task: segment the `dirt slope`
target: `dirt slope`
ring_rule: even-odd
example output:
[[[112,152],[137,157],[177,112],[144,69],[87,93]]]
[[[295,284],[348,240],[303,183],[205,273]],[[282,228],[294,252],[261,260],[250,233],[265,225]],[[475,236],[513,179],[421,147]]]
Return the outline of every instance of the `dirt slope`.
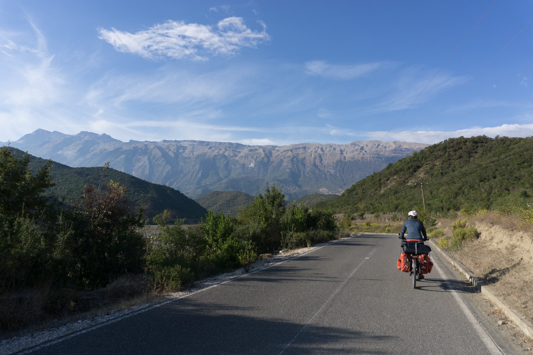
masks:
[[[469,220],[469,225],[474,225],[481,234],[479,239],[467,242],[459,251],[450,251],[451,254],[459,260],[478,277],[482,279],[492,292],[524,318],[533,324],[533,229],[531,225],[527,226],[522,225],[516,220],[495,217],[491,214],[484,216],[479,216]],[[451,227],[447,233],[445,228],[445,234],[451,235]]]

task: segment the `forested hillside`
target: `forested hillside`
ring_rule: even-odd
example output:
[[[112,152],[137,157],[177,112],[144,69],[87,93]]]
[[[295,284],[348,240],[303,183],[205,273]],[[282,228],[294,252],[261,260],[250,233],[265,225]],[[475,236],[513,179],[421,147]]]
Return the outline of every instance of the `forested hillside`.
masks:
[[[517,207],[527,208],[533,192],[533,138],[511,138],[503,137],[489,138],[481,135],[480,137],[450,139],[415,153],[358,182],[348,189],[337,199],[318,204],[320,208],[349,212],[403,212],[412,209],[424,210],[422,188],[424,193],[426,211],[434,212],[457,211],[462,210],[467,212],[483,209],[493,209],[508,210]]]
[[[328,194],[313,194],[309,195],[306,195],[294,200],[290,201],[290,203],[299,204],[301,204],[310,208],[312,208],[317,204],[324,201],[329,201],[334,199],[338,197],[338,195]]]
[[[243,192],[235,191],[214,191],[201,196],[194,200],[203,207],[210,211],[227,214],[228,213],[235,217],[238,211],[249,206],[254,199],[254,197]]]
[[[207,211],[193,200],[176,190],[166,186],[151,183],[111,168],[72,168],[54,161],[50,175],[55,186],[50,189],[51,193],[62,199],[68,204],[76,203],[82,194],[84,186],[91,184],[104,185],[112,181],[117,182],[122,186],[126,187],[126,197],[132,207],[138,209],[142,207],[144,211],[144,217],[150,219],[168,209],[174,218],[182,218],[196,222],[206,215]],[[30,155],[30,165],[35,172],[46,164],[47,160],[36,157]],[[19,155],[24,155],[22,151],[12,148]]]

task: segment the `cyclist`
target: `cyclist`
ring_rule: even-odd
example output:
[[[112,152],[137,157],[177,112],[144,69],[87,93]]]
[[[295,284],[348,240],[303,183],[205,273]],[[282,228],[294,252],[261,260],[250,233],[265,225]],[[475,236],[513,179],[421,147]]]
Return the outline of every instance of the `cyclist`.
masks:
[[[416,240],[423,241],[428,240],[425,228],[422,222],[418,218],[418,212],[414,210],[409,212],[408,213],[408,220],[405,221],[399,236],[400,239],[405,239],[404,235],[407,230],[409,239],[412,240]]]
[[[399,238],[405,240],[404,234],[407,230],[408,233],[408,238],[409,240],[422,242],[428,240],[426,231],[424,226],[422,222],[418,218],[418,211],[413,210],[408,213],[408,219],[405,221],[400,234],[399,233]],[[418,279],[423,279],[424,277],[421,273]]]

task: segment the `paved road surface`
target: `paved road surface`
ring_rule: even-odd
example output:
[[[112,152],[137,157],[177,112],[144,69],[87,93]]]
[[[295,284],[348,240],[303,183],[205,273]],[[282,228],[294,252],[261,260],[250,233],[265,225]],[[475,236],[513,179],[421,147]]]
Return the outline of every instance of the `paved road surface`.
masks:
[[[106,325],[55,344],[37,349],[32,354],[321,354],[489,354],[512,353],[488,325],[476,321],[476,311],[469,311],[469,301],[461,287],[464,283],[456,277],[434,251],[431,256],[436,265],[432,273],[419,283],[419,288],[414,291],[409,275],[396,270],[396,260],[400,254],[399,241],[394,235],[365,235],[336,242],[305,255],[123,320]]]

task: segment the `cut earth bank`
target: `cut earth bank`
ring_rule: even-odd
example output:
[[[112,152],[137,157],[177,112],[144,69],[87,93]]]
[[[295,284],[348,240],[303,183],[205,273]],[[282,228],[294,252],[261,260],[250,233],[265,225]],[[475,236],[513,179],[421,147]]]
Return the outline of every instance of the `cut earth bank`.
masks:
[[[459,248],[448,248],[446,251],[465,266],[477,279],[481,281],[488,290],[516,313],[528,322],[533,324],[533,224],[512,216],[507,217],[496,213],[488,213],[459,219],[467,219],[467,226],[474,226],[480,234],[478,239],[474,238],[463,242]],[[443,230],[443,236],[452,236],[452,225],[457,220],[439,219],[436,227]],[[526,339],[529,346],[533,345],[533,339]],[[432,239],[438,242],[443,237]]]

